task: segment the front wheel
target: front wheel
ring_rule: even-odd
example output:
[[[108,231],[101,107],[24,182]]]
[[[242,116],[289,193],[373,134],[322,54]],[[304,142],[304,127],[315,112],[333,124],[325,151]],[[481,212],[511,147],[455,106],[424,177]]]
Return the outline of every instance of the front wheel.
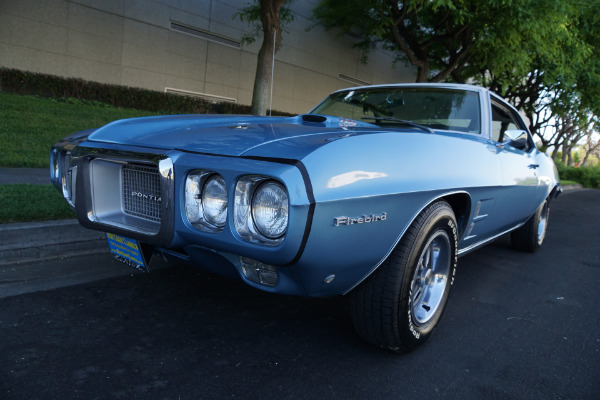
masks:
[[[521,227],[511,233],[511,242],[513,247],[518,250],[529,252],[534,252],[538,250],[542,244],[545,238],[549,219],[549,203],[547,198],[540,206],[532,217]]]
[[[357,333],[366,340],[380,347],[399,352],[407,352],[417,348],[426,342],[437,325],[444,310],[453,281],[457,262],[457,251],[458,235],[455,217],[451,208],[444,200],[429,206],[417,217],[386,261],[350,294],[351,314]]]

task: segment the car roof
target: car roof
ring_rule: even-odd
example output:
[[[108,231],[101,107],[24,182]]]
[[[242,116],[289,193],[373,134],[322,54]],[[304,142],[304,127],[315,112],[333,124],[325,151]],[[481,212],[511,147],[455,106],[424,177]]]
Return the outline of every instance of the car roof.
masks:
[[[469,91],[491,92],[487,89],[483,87],[468,84],[450,83],[398,83],[394,84],[387,84],[369,85],[353,87],[344,88],[333,92],[334,93],[342,91],[351,90],[362,90],[366,89],[387,88],[419,87],[443,88],[452,89],[471,90]]]

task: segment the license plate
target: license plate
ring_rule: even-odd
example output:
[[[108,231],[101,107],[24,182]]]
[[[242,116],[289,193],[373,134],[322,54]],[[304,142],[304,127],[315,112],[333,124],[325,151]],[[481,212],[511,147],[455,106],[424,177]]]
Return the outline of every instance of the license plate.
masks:
[[[116,259],[136,268],[137,269],[146,272],[148,271],[147,264],[140,247],[139,243],[135,240],[122,236],[110,233],[106,233],[106,235],[110,251],[114,255]]]

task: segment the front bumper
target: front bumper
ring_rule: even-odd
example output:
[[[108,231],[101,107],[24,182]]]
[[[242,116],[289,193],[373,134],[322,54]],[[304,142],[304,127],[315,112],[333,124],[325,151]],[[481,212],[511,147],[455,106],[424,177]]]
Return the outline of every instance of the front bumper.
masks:
[[[270,265],[289,265],[299,259],[310,227],[310,202],[306,191],[302,174],[294,165],[276,161],[249,159],[189,153],[172,150],[166,151],[157,149],[89,142],[77,143],[59,143],[53,147],[51,154],[51,172],[54,183],[74,210],[80,223],[88,228],[122,235],[159,248],[195,253],[193,246],[199,246],[220,252],[240,255]],[[199,168],[216,172],[226,179],[230,199],[234,199],[236,182],[248,175],[259,175],[269,177],[285,184],[289,193],[289,226],[284,239],[277,245],[267,245],[250,241],[239,235],[233,223],[233,206],[229,208],[226,228],[218,232],[209,232],[201,230],[189,223],[185,215],[185,183],[187,174]],[[132,215],[125,201],[132,193],[126,193],[122,171],[133,165],[155,171],[159,189],[156,193],[143,193],[153,201],[159,200],[159,218],[153,219],[147,216]],[[135,192],[136,197],[143,194]]]

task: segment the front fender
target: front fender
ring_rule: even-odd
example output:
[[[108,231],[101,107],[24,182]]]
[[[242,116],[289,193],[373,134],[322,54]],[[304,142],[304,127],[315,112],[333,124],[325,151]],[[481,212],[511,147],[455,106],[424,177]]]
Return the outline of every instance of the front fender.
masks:
[[[379,135],[350,137],[322,147],[303,160],[311,179],[316,204],[310,236],[298,265],[302,272],[305,288],[309,295],[329,295],[346,293],[360,283],[382,263],[396,246],[412,222],[423,209],[436,200],[446,197],[453,208],[462,234],[473,216],[471,204],[493,196],[492,192],[500,185],[498,162],[495,152],[487,151],[488,143],[478,137],[469,137],[465,140],[447,135],[401,132],[388,132]],[[471,157],[457,156],[457,152],[464,152]],[[420,153],[414,149],[429,149]],[[347,220],[355,223],[338,223]]]

